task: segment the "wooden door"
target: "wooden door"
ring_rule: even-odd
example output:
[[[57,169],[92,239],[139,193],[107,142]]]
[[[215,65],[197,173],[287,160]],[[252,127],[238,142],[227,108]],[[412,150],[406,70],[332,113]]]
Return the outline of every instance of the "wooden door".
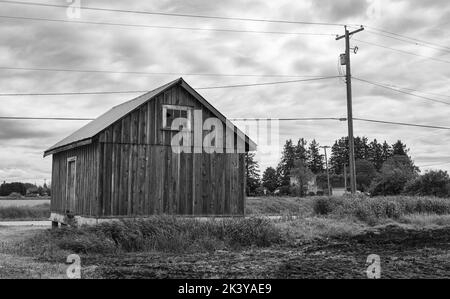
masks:
[[[66,206],[66,213],[73,213],[75,212],[76,202],[76,191],[75,193],[76,187],[76,158],[70,158],[68,159],[67,170],[67,185]]]

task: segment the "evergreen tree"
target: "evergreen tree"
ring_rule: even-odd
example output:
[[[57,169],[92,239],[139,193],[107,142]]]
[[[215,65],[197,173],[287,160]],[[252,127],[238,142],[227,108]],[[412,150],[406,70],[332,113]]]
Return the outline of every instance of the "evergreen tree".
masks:
[[[392,155],[397,156],[407,156],[408,154],[409,149],[406,148],[408,147],[399,140],[394,144],[392,146]]]
[[[369,152],[368,159],[374,166],[377,171],[379,171],[385,161],[383,158],[383,148],[381,144],[375,139],[369,144]]]
[[[274,168],[270,167],[269,167],[264,171],[262,179],[262,186],[266,188],[268,191],[272,193],[273,192],[278,188],[278,176],[277,172]]]
[[[309,145],[308,154],[307,166],[314,174],[318,174],[324,172],[325,169],[324,164],[324,157],[320,152],[320,145],[315,141],[317,140],[313,140]]]
[[[300,138],[297,143],[297,147],[296,145],[295,150],[294,159],[296,160],[300,160],[306,162],[308,158],[309,154],[307,148],[307,142],[304,138]]]
[[[384,162],[388,160],[393,155],[392,153],[392,149],[390,145],[385,141],[384,142],[382,146],[382,159]]]
[[[336,141],[335,142],[331,149],[330,163],[330,167],[332,171],[336,174],[343,174],[344,165],[348,165],[349,161],[348,138],[346,137],[342,137],[342,138]]]
[[[290,139],[286,141],[282,154],[281,160],[277,168],[277,172],[279,177],[279,182],[280,186],[289,186],[290,184],[290,170],[294,167],[295,157],[300,153],[297,153],[298,149],[293,144],[291,139]]]
[[[294,179],[295,178],[297,184],[298,194],[301,197],[305,196],[308,185],[308,183],[314,175],[310,169],[308,168],[306,163],[302,160],[296,160],[294,164],[294,168],[290,171]]]
[[[260,185],[260,180],[259,167],[258,163],[255,159],[255,153],[248,152],[245,156],[246,172],[246,188],[247,196],[254,195],[256,190]]]

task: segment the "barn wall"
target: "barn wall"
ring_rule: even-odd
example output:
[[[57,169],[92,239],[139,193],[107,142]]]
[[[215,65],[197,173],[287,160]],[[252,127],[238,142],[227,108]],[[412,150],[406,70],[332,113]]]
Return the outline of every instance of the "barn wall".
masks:
[[[101,158],[99,162],[99,185],[100,215],[105,216],[149,215],[158,214],[199,215],[242,215],[244,211],[245,190],[244,155],[233,153],[228,154],[222,153],[211,154],[201,153],[196,154],[180,153],[173,153],[170,144],[173,136],[176,132],[162,129],[162,104],[191,106],[195,109],[201,109],[204,120],[214,115],[181,87],[177,85],[134,111],[105,130],[99,135]]]
[[[97,182],[98,158],[98,144],[93,144],[54,154],[52,168],[52,184],[51,211],[57,213],[65,213],[67,209],[66,197],[67,175],[67,159],[71,157],[76,157],[76,183],[75,190],[76,198],[75,213],[79,215],[96,215],[98,204],[98,186]]]
[[[245,171],[243,154],[201,154],[173,153],[170,147],[164,146],[113,145],[111,149],[107,149],[108,145],[103,145],[104,151],[111,152],[110,158],[103,158],[104,163],[101,184],[102,191],[100,204],[101,208],[100,216],[127,216],[164,214],[179,215],[244,215],[244,205]],[[117,160],[118,156],[126,158]]]

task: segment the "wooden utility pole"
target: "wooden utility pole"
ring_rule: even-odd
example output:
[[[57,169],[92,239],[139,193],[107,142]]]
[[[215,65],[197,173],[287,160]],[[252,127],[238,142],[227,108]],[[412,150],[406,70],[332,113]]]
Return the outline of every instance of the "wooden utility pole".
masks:
[[[344,182],[345,192],[349,191],[347,189],[347,175],[346,164],[344,164]]]
[[[345,47],[346,45],[345,54],[345,59],[346,71],[347,98],[347,111],[348,129],[349,151],[349,164],[351,194],[356,194],[356,177],[355,156],[354,145],[353,122],[352,97],[351,76],[350,51],[350,36],[364,30],[363,26],[361,28],[351,32],[348,31],[347,26],[345,26],[345,35],[340,36],[336,37],[336,40],[341,40],[339,39],[345,38]],[[356,54],[357,48],[353,48],[354,51]]]
[[[326,164],[327,180],[328,192],[328,196],[331,196],[332,194],[330,182],[329,168],[328,166],[327,149],[331,147],[329,146],[321,146],[322,149],[323,147],[325,154],[325,160]]]

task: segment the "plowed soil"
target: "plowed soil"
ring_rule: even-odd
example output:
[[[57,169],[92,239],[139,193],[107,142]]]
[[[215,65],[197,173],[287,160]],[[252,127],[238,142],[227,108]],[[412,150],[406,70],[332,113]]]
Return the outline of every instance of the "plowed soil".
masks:
[[[218,251],[213,253],[181,254],[169,254],[153,253],[129,254],[118,257],[112,256],[91,257],[84,261],[85,265],[96,266],[94,271],[90,271],[84,277],[123,278],[285,278],[366,278],[367,258],[370,254],[380,255],[381,265],[381,278],[450,278],[450,227],[430,229],[407,229],[393,225],[371,230],[357,236],[314,240],[307,243],[300,243],[295,246],[262,249],[256,248],[239,252]]]

